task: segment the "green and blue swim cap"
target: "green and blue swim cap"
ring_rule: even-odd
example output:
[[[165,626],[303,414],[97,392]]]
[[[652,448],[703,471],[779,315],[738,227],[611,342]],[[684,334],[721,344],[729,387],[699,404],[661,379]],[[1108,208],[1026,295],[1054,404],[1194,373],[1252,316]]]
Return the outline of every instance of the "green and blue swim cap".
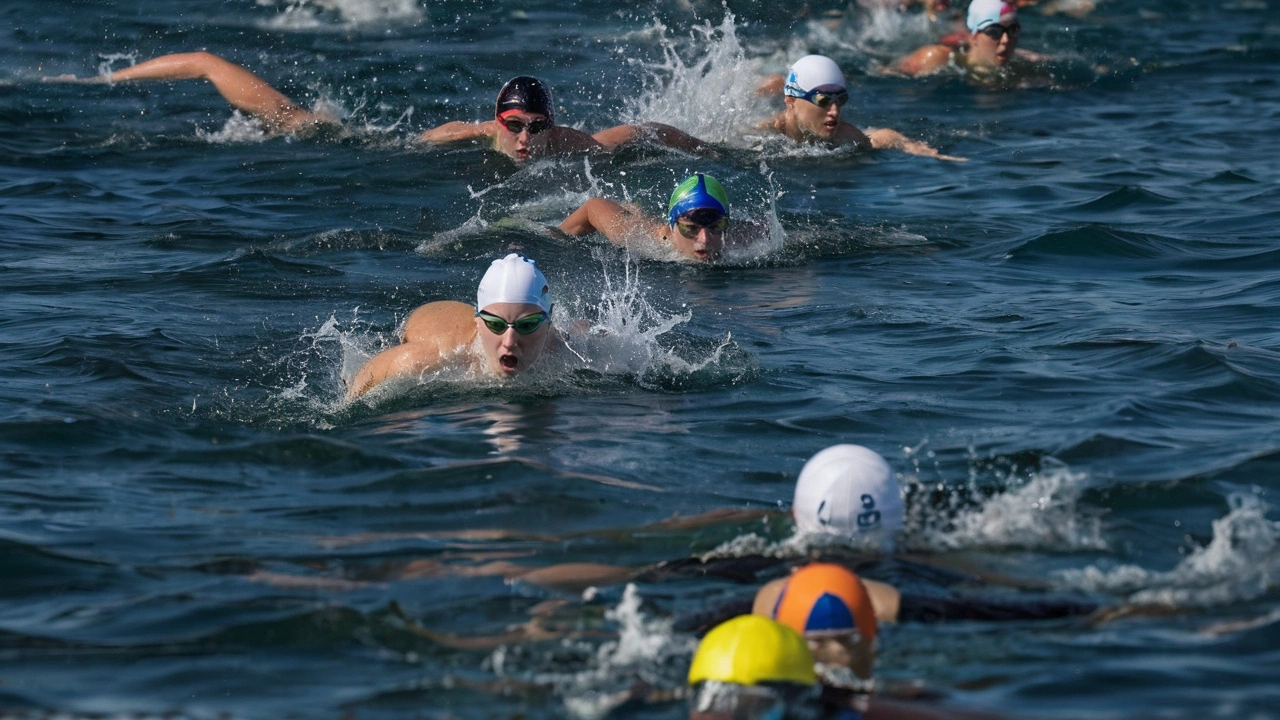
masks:
[[[714,211],[717,216],[728,216],[729,204],[727,193],[721,184],[713,177],[701,173],[697,173],[683,180],[675,189],[670,197],[668,209],[668,225],[673,226],[681,215],[696,210],[705,210]]]

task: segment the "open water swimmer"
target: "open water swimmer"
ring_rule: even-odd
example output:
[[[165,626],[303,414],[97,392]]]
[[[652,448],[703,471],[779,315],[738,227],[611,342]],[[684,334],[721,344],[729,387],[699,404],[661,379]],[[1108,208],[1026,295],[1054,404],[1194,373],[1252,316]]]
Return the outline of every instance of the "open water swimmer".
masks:
[[[486,141],[491,148],[519,162],[543,156],[555,157],[584,152],[611,150],[625,143],[652,141],[691,152],[703,149],[702,142],[671,126],[657,123],[615,126],[594,135],[556,124],[554,106],[549,88],[540,79],[522,75],[507,81],[497,96],[493,120],[476,123],[454,121],[418,134],[418,141],[434,144],[470,141]],[[330,113],[306,110],[247,69],[211,53],[197,52],[161,56],[123,69],[92,78],[65,76],[45,78],[50,82],[95,83],[120,83],[147,80],[208,80],[233,107],[258,119],[270,133],[304,134],[341,127],[341,120]]]
[[[890,128],[871,129],[865,132],[841,118],[841,112],[849,97],[845,76],[833,59],[820,55],[808,55],[797,61],[790,69],[782,85],[785,109],[761,125],[761,129],[781,134],[798,142],[824,144],[830,146],[851,145],[866,149],[896,149],[910,154],[952,161],[963,162],[966,158],[944,155],[926,143],[910,139]],[[772,80],[761,86],[766,91],[775,88],[779,82]]]
[[[406,320],[401,343],[374,356],[359,370],[350,384],[347,395],[349,399],[358,398],[377,386],[390,380],[418,375],[439,369],[446,365],[460,365],[484,374],[506,378],[528,370],[545,352],[556,352],[562,342],[551,321],[553,306],[549,283],[533,262],[514,253],[492,262],[479,284],[475,307],[453,301],[437,301],[419,307]]]
[[[923,76],[937,73],[949,67],[958,68],[979,76],[1009,66],[1016,56],[1021,25],[1018,19],[1017,5],[1006,0],[973,0],[968,9],[966,24],[969,34],[968,40],[959,47],[943,44],[933,44],[922,47],[897,61],[894,66],[897,71],[908,76]],[[1027,55],[1027,59],[1044,59],[1037,55]]]
[[[673,249],[680,257],[698,262],[714,262],[721,258],[728,243],[747,245],[764,238],[768,228],[753,222],[730,223],[728,194],[717,179],[698,172],[678,184],[669,199],[666,222],[649,217],[637,205],[620,203],[604,198],[591,198],[560,224],[559,229],[567,234],[580,237],[600,233],[615,245],[630,247],[640,243]]]

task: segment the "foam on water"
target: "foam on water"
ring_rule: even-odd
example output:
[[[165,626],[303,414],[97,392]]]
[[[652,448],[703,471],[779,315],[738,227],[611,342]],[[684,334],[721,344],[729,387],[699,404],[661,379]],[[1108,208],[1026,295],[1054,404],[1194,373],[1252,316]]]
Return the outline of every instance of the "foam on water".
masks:
[[[627,122],[658,121],[676,126],[697,137],[716,143],[739,144],[743,129],[767,117],[766,103],[754,93],[762,78],[754,62],[747,60],[737,35],[733,13],[727,12],[718,27],[707,23],[692,27],[688,44],[705,52],[687,62],[678,40],[669,36],[666,27],[659,24],[654,26],[663,55],[661,62],[649,63],[635,59],[627,61],[639,66],[645,78],[645,89],[635,97],[627,100],[622,113]]]
[[[555,685],[564,699],[564,707],[570,716],[584,720],[596,720],[606,716],[616,707],[631,698],[620,682],[630,686],[632,678],[659,687],[679,682],[671,673],[671,667],[681,668],[696,647],[696,641],[691,637],[678,635],[673,631],[671,618],[649,618],[641,611],[642,599],[634,584],[628,584],[618,605],[605,613],[606,619],[618,626],[618,639],[604,642],[596,650],[587,668],[574,674],[542,674],[538,681]]]
[[[415,24],[425,21],[427,17],[426,10],[418,5],[417,0],[256,0],[257,4],[264,6],[283,6],[283,10],[273,18],[261,23],[262,28],[276,30],[301,31],[330,28],[343,29],[372,25],[396,25]]]
[[[1176,607],[1222,605],[1247,601],[1261,596],[1280,585],[1280,523],[1266,519],[1268,506],[1255,491],[1235,491],[1228,495],[1228,514],[1212,522],[1212,538],[1206,545],[1195,547],[1172,571],[1154,571],[1131,563],[1103,569],[1097,566],[1061,571],[1057,576],[1067,585],[1077,588],[1125,596],[1129,603],[1162,605]]]
[[[934,490],[943,500],[940,507],[933,503],[918,503],[908,506],[909,546],[932,550],[1021,548],[1061,551],[1106,549],[1099,511],[1080,504],[1080,496],[1087,487],[1087,476],[1052,458],[1044,458],[1040,467],[1023,480],[1011,473],[1003,479],[1004,490],[974,502],[984,494],[973,472],[965,486],[921,486],[917,479],[902,477],[904,485],[917,485],[918,497]]]
[[[196,127],[195,135],[200,139],[210,143],[219,144],[248,143],[262,142],[270,137],[261,120],[257,118],[243,114],[238,110],[233,110],[232,114],[220,129],[213,131],[207,131]]]

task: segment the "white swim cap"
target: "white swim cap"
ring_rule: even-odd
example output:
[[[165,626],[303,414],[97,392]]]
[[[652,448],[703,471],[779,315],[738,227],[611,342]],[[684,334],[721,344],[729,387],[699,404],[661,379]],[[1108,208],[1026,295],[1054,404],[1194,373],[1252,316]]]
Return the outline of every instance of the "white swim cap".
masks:
[[[534,304],[549,314],[552,304],[549,286],[545,277],[537,268],[533,260],[512,253],[501,259],[494,260],[480,282],[477,293],[476,309],[481,310],[495,303],[505,303]]]
[[[876,452],[858,445],[842,444],[824,449],[813,456],[804,466],[797,481],[792,511],[799,531],[803,533],[830,534],[852,537],[873,533],[892,534],[901,529],[904,523],[905,509],[900,487],[885,459]]]
[[[808,55],[797,61],[790,69],[784,88],[784,96],[803,98],[808,92],[815,90],[841,91],[847,88],[846,81],[839,67],[831,58],[820,55]]]
[[[997,24],[1004,24],[1016,18],[1017,9],[1014,4],[1005,0],[973,0],[968,9],[967,26],[971,32],[977,32],[990,25]]]

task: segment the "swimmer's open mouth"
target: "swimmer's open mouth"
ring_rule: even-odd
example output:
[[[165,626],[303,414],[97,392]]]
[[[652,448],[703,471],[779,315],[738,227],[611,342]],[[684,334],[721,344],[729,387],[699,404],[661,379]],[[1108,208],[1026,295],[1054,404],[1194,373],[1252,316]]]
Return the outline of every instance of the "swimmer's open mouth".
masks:
[[[498,358],[500,366],[507,371],[513,371],[517,369],[519,360],[514,355],[508,354],[504,354]]]
[[[838,125],[838,120],[829,119],[824,122],[824,126],[829,130],[834,130]]]

